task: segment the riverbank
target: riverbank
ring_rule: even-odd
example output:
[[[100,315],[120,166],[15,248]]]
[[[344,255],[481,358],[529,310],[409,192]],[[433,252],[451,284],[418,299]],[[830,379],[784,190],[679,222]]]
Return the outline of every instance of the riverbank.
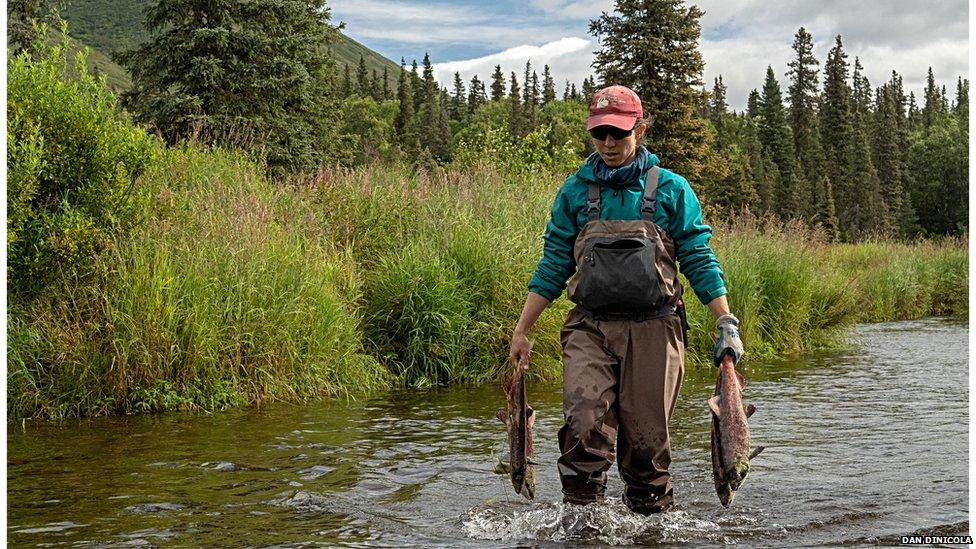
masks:
[[[425,172],[396,166],[324,170],[314,176],[272,183],[258,166],[236,153],[179,147],[166,149],[137,183],[152,199],[142,220],[99,255],[90,276],[63,280],[44,295],[8,310],[8,418],[51,418],[178,409],[217,409],[234,405],[360,394],[383,387],[473,383],[496,379],[503,370],[510,331],[520,311],[526,284],[541,250],[540,235],[561,176],[542,169],[528,171],[476,165]],[[741,319],[745,346],[753,359],[797,353],[843,342],[842,331],[856,322],[919,318],[931,315],[963,316],[967,313],[968,253],[964,242],[830,244],[804,228],[764,226],[754,220],[715,223],[714,248],[728,276],[732,308]],[[534,332],[533,376],[551,380],[560,376],[558,331],[570,303],[562,297],[543,315]],[[710,348],[708,311],[689,293],[690,363],[702,364]]]

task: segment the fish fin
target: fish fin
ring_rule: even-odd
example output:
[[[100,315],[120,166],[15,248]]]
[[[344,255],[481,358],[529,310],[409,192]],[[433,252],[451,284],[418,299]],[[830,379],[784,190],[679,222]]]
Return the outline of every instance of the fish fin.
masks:
[[[532,430],[534,426],[535,416],[535,410],[528,406],[527,417],[527,429]]]
[[[507,425],[508,423],[508,417],[507,411],[503,409],[500,409],[496,412],[495,417],[496,417],[503,423]]]
[[[526,463],[529,465],[536,466],[541,465],[537,462],[531,457],[526,456]]]
[[[500,460],[495,464],[494,471],[495,474],[506,475],[511,473],[511,465],[503,461]]]
[[[747,418],[751,417],[755,412],[756,411],[756,407],[752,404],[747,404],[749,405],[745,405],[745,413]]]
[[[719,400],[718,394],[708,399],[707,401],[712,412],[715,416],[720,417]]]
[[[751,452],[749,456],[749,460],[751,460],[759,455],[765,448],[764,446],[758,446],[756,449]]]

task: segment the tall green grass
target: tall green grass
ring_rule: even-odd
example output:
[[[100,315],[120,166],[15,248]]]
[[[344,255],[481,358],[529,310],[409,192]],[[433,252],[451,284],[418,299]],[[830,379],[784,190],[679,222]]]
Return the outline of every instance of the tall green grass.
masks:
[[[100,276],[96,283],[78,286],[66,281],[60,291],[14,317],[13,328],[8,415],[54,417],[181,408],[213,409],[240,403],[354,393],[386,386],[387,372],[363,350],[358,306],[362,283],[351,254],[306,234],[302,221],[319,215],[290,191],[274,188],[252,164],[233,154],[170,149],[164,162],[143,181],[157,191],[153,215],[98,262]]]
[[[235,153],[171,148],[139,182],[155,199],[143,222],[98,258],[96,282],[62,281],[57,291],[8,311],[8,417],[55,417],[186,408],[216,409],[235,404],[353,394],[393,385],[414,386],[479,382],[497,378],[505,369],[509,338],[526,294],[526,285],[541,251],[541,236],[560,177],[540,170],[529,176],[480,164],[429,172],[397,167],[323,170],[317,174],[282,182],[267,181],[258,167]],[[713,244],[727,275],[732,309],[740,318],[747,352],[751,358],[793,354],[842,342],[843,329],[855,322],[966,314],[968,257],[964,242],[829,244],[814,232],[741,220],[716,229]],[[562,297],[547,310],[530,336],[534,341],[531,375],[554,380],[561,376],[559,328],[571,304]],[[689,289],[686,295],[692,328],[690,362],[708,361],[713,320]]]

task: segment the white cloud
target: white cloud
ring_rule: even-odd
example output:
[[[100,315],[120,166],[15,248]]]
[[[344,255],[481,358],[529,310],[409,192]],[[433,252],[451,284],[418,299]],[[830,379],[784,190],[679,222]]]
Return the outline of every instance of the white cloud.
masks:
[[[459,72],[466,83],[476,74],[484,81],[489,81],[496,65],[501,65],[507,80],[511,72],[515,72],[519,81],[522,81],[526,62],[531,62],[534,69],[541,75],[544,65],[549,65],[557,85],[557,92],[561,93],[566,79],[578,85],[590,74],[589,65],[592,61],[595,44],[590,40],[577,37],[565,37],[539,46],[521,45],[490,55],[473,59],[434,64],[435,77],[442,85],[450,86],[455,72]]]

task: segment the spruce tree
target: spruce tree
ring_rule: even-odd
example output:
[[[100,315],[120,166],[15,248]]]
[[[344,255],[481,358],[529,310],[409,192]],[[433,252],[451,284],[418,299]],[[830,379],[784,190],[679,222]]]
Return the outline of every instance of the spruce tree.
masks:
[[[837,239],[839,235],[839,226],[836,212],[836,208],[832,186],[830,181],[826,174],[823,174],[817,184],[812,204],[813,212],[811,218],[811,222],[815,225],[819,225],[826,233],[830,241]]]
[[[538,93],[537,95],[538,81],[537,74],[531,70],[531,62],[526,62],[522,94],[522,115],[524,119],[521,125],[522,132],[526,134],[532,130],[536,125],[537,119]]]
[[[587,77],[583,79],[581,94],[582,92],[582,99],[585,103],[589,104],[591,98],[593,94],[597,89],[592,77]],[[647,107],[645,106],[643,111],[647,112]]]
[[[516,74],[512,71],[510,81],[509,99],[511,103],[509,121],[509,131],[512,138],[517,139],[523,135],[523,117],[521,105],[521,93],[517,79]]]
[[[433,69],[429,57],[426,52],[423,61],[423,69],[420,93],[422,97],[417,113],[418,121],[418,135],[421,146],[427,148],[436,160],[443,161],[445,155],[440,126],[441,109],[447,109],[447,100],[441,100],[441,93],[433,75]]]
[[[728,159],[730,167],[725,176],[720,178],[710,190],[709,195],[715,197],[708,202],[726,215],[738,213],[748,209],[754,211],[754,204],[758,203],[759,198],[755,188],[755,179],[752,172],[748,156],[744,155],[740,158],[732,157]]]
[[[895,103],[895,107],[897,118],[900,122],[904,122],[906,114],[907,98],[904,93],[903,78],[894,70],[892,70],[892,76],[889,82],[893,99]]]
[[[582,98],[577,89],[575,85],[575,83],[573,83],[572,85],[571,83],[570,95],[570,99],[574,101],[582,101]]]
[[[496,65],[495,69],[492,75],[491,94],[491,101],[496,102],[502,99],[505,95],[505,79],[500,65]]]
[[[893,194],[887,201],[880,174],[874,162],[876,140],[871,138],[877,133],[875,118],[872,113],[872,96],[871,85],[864,73],[863,67],[856,56],[852,78],[853,85],[851,100],[855,141],[851,170],[855,188],[854,205],[859,209],[859,215],[852,219],[861,235],[873,233],[890,235],[896,230],[898,223],[893,218],[901,216],[901,201],[897,200],[897,210],[891,211],[891,200],[900,195],[900,186],[897,181],[891,190]]]
[[[820,123],[822,142],[824,150],[824,168],[831,185],[837,206],[839,236],[843,239],[848,239],[856,228],[854,207],[856,203],[856,195],[861,194],[854,182],[851,171],[855,137],[851,102],[852,92],[847,83],[848,71],[847,55],[844,51],[841,36],[837,35],[834,47],[830,50],[824,68],[824,84],[823,97],[820,112]]]
[[[356,84],[357,88],[355,93],[362,97],[369,97],[371,94],[371,88],[367,68],[363,56],[360,56],[356,74]]]
[[[922,118],[917,103],[914,92],[910,92],[909,96],[907,116],[907,125],[910,131],[914,131],[922,125]]]
[[[891,214],[882,194],[882,183],[874,163],[871,137],[875,130],[870,107],[870,85],[857,58],[856,58],[852,77],[853,85],[851,100],[854,134],[854,146],[851,159],[850,171],[853,194],[849,196],[851,200],[848,219],[853,236],[857,237],[872,234],[891,234],[893,227],[890,222]]]
[[[924,105],[922,109],[922,119],[923,127],[927,129],[931,127],[941,113],[943,104],[941,92],[936,84],[933,70],[931,66],[928,69],[926,87],[924,93]]]
[[[452,137],[449,121],[449,115],[447,105],[451,102],[446,90],[443,90],[436,99],[437,113],[436,138],[433,142],[433,147],[431,151],[435,159],[442,164],[450,161],[452,153],[451,149]]]
[[[146,10],[145,26],[149,33],[145,43],[117,57],[132,76],[132,87],[123,97],[125,106],[141,122],[152,124],[171,143],[190,136],[196,129],[203,139],[239,146],[238,140],[263,151],[271,169],[312,169],[322,158],[323,152],[335,146],[335,63],[322,51],[337,35],[324,0],[254,0],[245,3],[228,0],[154,0]]]
[[[423,59],[422,86],[423,102],[432,104],[436,100],[438,92],[438,86],[433,74],[433,68],[428,54],[426,51]]]
[[[890,216],[887,206],[882,196],[880,177],[873,163],[869,134],[870,125],[856,125],[854,133],[854,145],[850,170],[853,193],[847,209],[849,227],[853,238],[861,238],[877,234],[888,234],[891,229],[889,222]]]
[[[450,120],[459,121],[465,119],[466,109],[466,90],[459,72],[455,72],[454,79],[454,87],[453,94],[450,100],[448,113]]]
[[[822,192],[823,162],[823,153],[817,116],[818,92],[818,70],[819,62],[813,55],[813,38],[802,26],[797,32],[792,46],[796,56],[788,65],[790,69],[787,74],[792,79],[788,92],[790,123],[793,134],[794,145],[801,178],[800,185],[804,185],[811,198]],[[811,216],[816,212],[810,211]]]
[[[348,64],[344,64],[343,77],[341,88],[341,95],[343,98],[351,96],[353,92],[353,85],[351,77],[350,70]]]
[[[756,200],[748,206],[751,211],[764,214],[773,213],[770,209],[774,207],[773,195],[776,187],[773,173],[778,171],[768,154],[764,156],[758,136],[757,124],[752,120],[745,117],[741,144],[743,155],[748,159],[750,167],[749,172],[754,181],[754,185],[757,195]]]
[[[774,162],[771,151],[767,150],[762,150],[760,163],[761,167],[758,173],[759,178],[756,185],[759,196],[760,208],[762,212],[778,215],[779,203],[778,198],[779,190],[782,186],[780,171]]]
[[[398,109],[394,124],[395,131],[404,149],[410,151],[414,151],[414,134],[412,130],[412,123],[414,112],[414,104],[412,84],[409,74],[405,67],[405,63],[402,59],[397,93],[398,105]]]
[[[389,79],[388,70],[386,66],[384,66],[382,78],[382,85],[381,92],[383,100],[388,100],[393,98],[391,90],[389,86]]]
[[[532,97],[533,93],[531,85],[531,77],[532,73],[531,62],[528,60],[525,66],[523,79],[522,81],[523,85],[522,92],[522,104],[528,106],[532,101]]]
[[[914,176],[910,164],[909,154],[911,147],[910,132],[911,132],[907,114],[909,100],[904,93],[903,79],[894,69],[889,84],[889,89],[891,94],[898,131],[898,139],[902,195],[902,219],[899,227],[903,235],[908,236],[916,234],[918,230],[914,208],[912,204],[910,191],[915,185]]]
[[[553,77],[552,77],[550,68],[547,63],[544,67],[543,78],[542,105],[544,106],[556,99],[556,91]]]
[[[568,101],[571,99],[572,95],[571,96],[570,81],[566,80],[565,86],[562,99],[564,101]]]
[[[726,114],[728,109],[726,97],[727,93],[727,86],[724,85],[721,73],[716,79],[715,77],[709,104],[709,115],[713,125],[718,126],[721,115]]]
[[[727,88],[722,81],[722,77],[720,74],[714,81],[713,89],[710,97],[709,112],[709,118],[716,132],[716,147],[718,151],[724,151],[729,144],[729,140],[726,134],[725,119],[727,115],[727,107],[726,96]]]
[[[384,98],[380,80],[378,76],[377,70],[375,68],[371,70],[370,87],[370,95],[374,100],[378,101],[382,101]]]
[[[775,210],[782,218],[803,217],[806,203],[798,199],[797,195],[802,195],[795,171],[795,154],[793,140],[782,100],[781,89],[771,66],[768,66],[763,89],[763,94],[760,103],[759,138],[764,150],[768,150],[779,172],[780,187],[775,191],[775,199],[777,203]]]
[[[484,83],[479,79],[477,75],[474,75],[470,83],[468,98],[467,102],[469,115],[473,115],[481,105],[486,102]]]
[[[852,104],[855,117],[855,124],[866,124],[871,115],[872,91],[871,85],[867,78],[863,73],[863,67],[860,63],[859,58],[855,56],[854,70],[852,76],[853,85],[852,94]]]
[[[957,86],[955,103],[953,107],[953,113],[956,118],[961,128],[968,132],[969,119],[968,106],[969,79],[961,79],[961,75],[957,80]]]
[[[894,88],[888,84],[877,89],[873,133],[874,164],[879,175],[882,198],[885,203],[887,212],[890,217],[886,224],[897,234],[905,237],[910,229],[910,215],[905,209],[905,193],[902,174],[904,156],[901,150],[899,126]]]
[[[706,123],[696,112],[702,96],[704,62],[698,48],[702,11],[695,5],[685,7],[683,0],[615,0],[615,10],[611,13],[605,12],[590,23],[590,32],[599,39],[601,47],[592,63],[604,84],[625,84],[633,89],[643,101],[644,112],[653,115],[646,135],[650,146],[661,155],[663,163],[692,181],[700,181],[709,161],[709,137]]]
[[[409,76],[413,99],[413,109],[415,113],[419,112],[425,98],[425,87],[420,77],[418,65],[416,59],[412,60],[411,69]]]
[[[747,108],[746,113],[748,118],[756,120],[760,115],[760,95],[758,90],[754,89],[749,92],[747,103]]]

